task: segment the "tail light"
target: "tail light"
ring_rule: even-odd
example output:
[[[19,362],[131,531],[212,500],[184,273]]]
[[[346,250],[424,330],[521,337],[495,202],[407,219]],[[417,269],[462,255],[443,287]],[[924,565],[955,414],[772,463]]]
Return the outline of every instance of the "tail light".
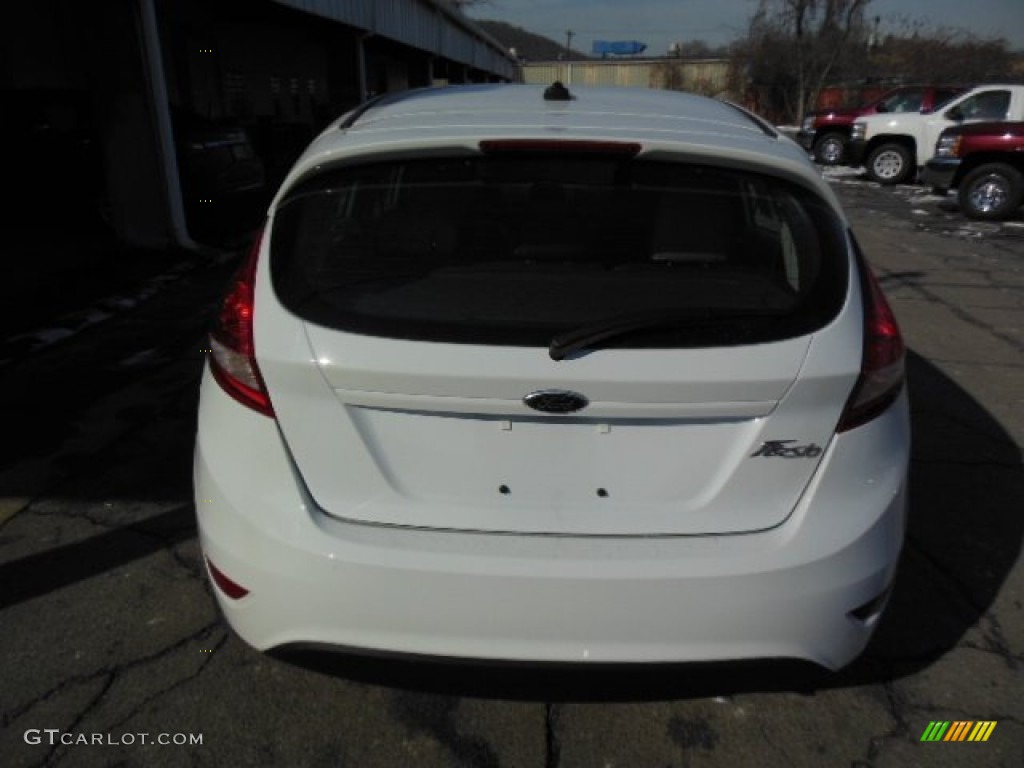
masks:
[[[249,594],[249,590],[236,583],[219,569],[207,558],[206,560],[210,576],[213,581],[222,592],[228,597],[233,600],[237,600]]]
[[[211,350],[210,369],[214,378],[226,393],[242,404],[264,415],[274,417],[274,412],[264,382],[255,358],[253,327],[256,268],[263,233],[257,238],[245,262],[233,278],[221,308],[216,324],[210,335]]]
[[[861,279],[864,313],[864,328],[861,372],[836,430],[842,432],[865,424],[885,411],[899,396],[905,381],[905,348],[896,319],[876,279],[858,249],[857,260]]]

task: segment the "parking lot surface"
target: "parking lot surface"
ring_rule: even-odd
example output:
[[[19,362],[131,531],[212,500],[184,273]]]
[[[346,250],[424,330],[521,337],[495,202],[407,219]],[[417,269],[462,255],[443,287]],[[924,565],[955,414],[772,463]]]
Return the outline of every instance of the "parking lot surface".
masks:
[[[567,768],[695,768],[699,766],[1019,766],[1024,764],[1024,514],[1024,220],[979,224],[965,220],[952,203],[918,187],[881,188],[850,172],[828,174],[903,326],[908,347],[915,444],[908,538],[892,604],[875,639],[861,660],[836,675],[789,663],[696,666],[516,668],[308,653],[270,656],[254,652],[229,632],[216,611],[196,541],[190,477],[198,378],[204,359],[204,332],[231,264],[182,270],[137,301],[126,300],[96,323],[78,323],[88,307],[0,345],[0,398],[6,438],[0,446],[0,703],[0,753],[4,766],[537,766]],[[995,722],[986,742],[923,742],[930,723]]]

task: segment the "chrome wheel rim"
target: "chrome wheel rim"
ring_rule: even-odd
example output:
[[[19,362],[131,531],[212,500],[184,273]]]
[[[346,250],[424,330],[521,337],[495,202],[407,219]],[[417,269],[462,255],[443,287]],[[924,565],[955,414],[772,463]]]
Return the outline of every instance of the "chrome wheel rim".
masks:
[[[890,150],[881,153],[874,158],[873,165],[873,169],[876,175],[880,178],[888,180],[898,177],[902,172],[904,163],[901,154],[895,151]]]
[[[829,140],[822,143],[819,152],[820,157],[824,163],[832,165],[840,163],[843,153],[843,143],[837,140]]]
[[[972,186],[969,195],[969,201],[974,209],[983,213],[991,213],[1005,205],[1008,198],[1008,190],[1004,180],[998,176],[988,176]]]

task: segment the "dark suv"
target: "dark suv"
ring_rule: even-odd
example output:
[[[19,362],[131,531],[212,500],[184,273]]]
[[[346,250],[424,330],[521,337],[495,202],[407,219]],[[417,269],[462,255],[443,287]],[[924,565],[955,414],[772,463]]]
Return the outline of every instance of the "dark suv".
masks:
[[[931,109],[962,92],[964,88],[949,86],[905,86],[889,91],[877,99],[857,107],[840,109],[819,110],[805,115],[797,138],[807,151],[812,151],[817,162],[826,165],[836,165],[844,162],[852,125],[857,118],[868,114],[914,112]]]

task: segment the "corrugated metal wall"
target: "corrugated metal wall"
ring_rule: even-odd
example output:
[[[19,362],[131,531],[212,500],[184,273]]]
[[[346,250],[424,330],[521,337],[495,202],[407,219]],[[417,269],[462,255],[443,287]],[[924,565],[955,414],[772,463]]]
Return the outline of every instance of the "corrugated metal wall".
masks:
[[[636,63],[629,65],[614,63],[607,65],[600,62],[574,61],[570,62],[541,62],[524,64],[522,68],[524,83],[547,85],[557,80],[569,85],[650,87],[650,67],[643,63]]]
[[[549,84],[557,80],[569,85],[646,87],[692,91],[708,95],[726,95],[729,88],[730,61],[723,59],[685,60],[672,59],[645,60],[631,61],[605,60],[562,62],[541,62],[522,64],[523,82],[531,84]]]
[[[516,64],[500,44],[467,18],[443,5],[442,0],[273,0],[280,4],[343,23],[487,72],[508,79],[516,79],[518,74]]]

